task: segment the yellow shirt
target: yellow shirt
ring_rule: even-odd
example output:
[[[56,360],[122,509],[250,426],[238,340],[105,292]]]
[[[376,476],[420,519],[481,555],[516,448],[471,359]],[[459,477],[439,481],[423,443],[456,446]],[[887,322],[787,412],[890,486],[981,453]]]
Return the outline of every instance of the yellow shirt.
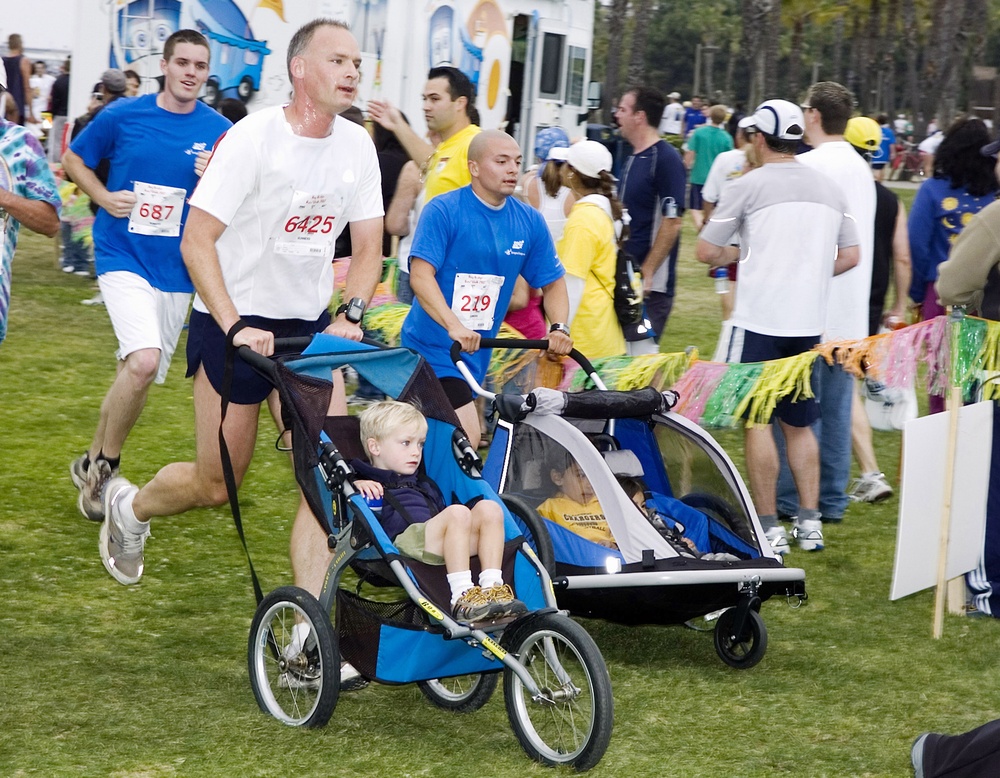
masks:
[[[585,281],[582,297],[571,324],[574,348],[591,359],[626,354],[626,348],[624,336],[613,306],[617,249],[614,226],[607,214],[598,204],[578,201],[573,207],[564,229],[563,235],[557,245],[557,253],[567,273]]]
[[[586,539],[599,543],[615,542],[613,536],[608,526],[601,506],[596,497],[584,505],[562,494],[557,495],[544,501],[537,509],[540,515],[568,529]]]
[[[440,194],[455,190],[471,183],[471,175],[468,168],[468,148],[474,136],[481,131],[477,125],[469,125],[441,143],[429,160],[425,182],[425,202]]]

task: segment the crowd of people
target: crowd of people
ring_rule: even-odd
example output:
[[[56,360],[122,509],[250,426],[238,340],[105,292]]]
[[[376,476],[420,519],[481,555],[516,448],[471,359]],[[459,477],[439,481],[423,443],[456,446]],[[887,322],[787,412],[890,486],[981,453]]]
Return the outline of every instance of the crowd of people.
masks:
[[[44,103],[65,100],[65,83],[30,65],[19,51],[0,73],[5,101],[18,110],[3,120],[0,150],[14,184],[0,188],[5,223],[0,302],[0,340],[5,333],[10,270],[19,225],[52,236],[62,227],[66,272],[91,273],[79,226],[90,218],[95,273],[118,344],[118,370],[99,408],[91,445],[69,464],[81,514],[100,524],[100,556],[107,571],[123,585],[141,580],[150,520],[228,500],[217,430],[222,427],[237,484],[250,465],[263,401],[282,429],[281,410],[270,385],[238,360],[223,412],[228,349],[243,346],[270,356],[276,339],[325,332],[357,341],[386,256],[400,257],[400,298],[410,303],[400,340],[428,360],[473,447],[483,439],[481,412],[448,351],[457,340],[477,381],[485,378],[490,353],[479,345],[506,321],[531,339],[547,339],[552,361],[577,348],[591,358],[655,351],[673,310],[682,219],[691,211],[698,260],[710,266],[725,295],[719,357],[729,362],[758,362],[795,356],[825,341],[860,339],[903,320],[911,299],[930,318],[952,301],[995,313],[999,237],[993,225],[998,143],[981,120],[962,116],[940,134],[931,177],[919,190],[909,219],[895,195],[878,182],[893,159],[888,118],[855,117],[853,95],[839,83],[816,82],[801,102],[769,98],[749,114],[637,85],[624,90],[615,107],[616,124],[631,150],[616,179],[610,149],[552,126],[538,131],[527,173],[518,144],[500,129],[479,128],[473,84],[458,68],[431,68],[422,92],[426,138],[387,100],[368,101],[375,139],[355,118],[361,56],[355,36],[340,22],[320,19],[302,26],[286,52],[291,102],[231,120],[197,100],[210,68],[208,40],[194,30],[178,30],[164,44],[161,91],[136,97],[138,75],[111,69],[100,76],[87,113],[75,120],[64,151],[54,118],[47,155],[29,128]],[[771,424],[746,428],[745,441],[750,487],[765,534],[775,553],[825,548],[824,523],[842,521],[848,502],[885,500],[893,491],[877,464],[858,382],[840,367],[816,360],[812,399],[780,401]],[[468,619],[517,611],[518,604],[498,573],[495,516],[486,509],[454,511],[436,495],[412,547],[446,563],[456,609]],[[142,487],[122,477],[122,454],[152,384],[163,381],[187,321],[187,376],[193,378],[196,453],[194,462],[168,464]],[[414,474],[421,458],[398,456],[393,446],[420,451],[422,419],[403,413],[394,431],[386,423],[365,428],[371,494]],[[318,595],[331,558],[325,538],[302,497],[289,544],[295,584]],[[620,257],[631,257],[639,276],[645,315],[623,325],[614,306]],[[335,256],[350,255],[342,304],[331,313]],[[478,546],[491,556],[477,585],[472,582],[467,558]],[[348,412],[343,376],[334,374],[330,414]],[[48,162],[59,158],[69,186],[61,194]],[[94,207],[89,217],[73,207],[84,195]],[[862,476],[849,486],[852,449]],[[988,613],[992,594],[988,574],[981,603]],[[565,468],[552,479],[566,490]]]

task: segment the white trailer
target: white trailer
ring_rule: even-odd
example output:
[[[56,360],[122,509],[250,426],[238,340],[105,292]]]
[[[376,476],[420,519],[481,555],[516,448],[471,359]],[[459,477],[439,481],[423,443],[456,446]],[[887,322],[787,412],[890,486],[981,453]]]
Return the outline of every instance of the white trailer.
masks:
[[[68,37],[73,55],[70,116],[84,113],[93,85],[108,66],[134,70],[142,76],[144,92],[156,91],[163,42],[176,29],[190,27],[204,31],[212,47],[212,71],[203,99],[211,104],[223,97],[240,97],[251,111],[287,101],[290,89],[285,60],[288,42],[296,29],[311,19],[324,16],[349,22],[364,54],[358,107],[364,109],[368,99],[379,96],[399,106],[419,133],[425,129],[421,95],[429,67],[445,63],[461,68],[477,86],[477,106],[483,128],[507,128],[520,143],[529,163],[536,131],[545,126],[561,125],[573,136],[583,135],[588,103],[592,55],[594,0],[206,0],[78,0],[74,3],[38,0],[53,9],[46,32],[39,29],[31,46],[45,46],[44,35],[57,37],[60,50]],[[25,15],[38,16],[38,5],[23,4]],[[22,20],[8,17],[6,27],[12,33]]]

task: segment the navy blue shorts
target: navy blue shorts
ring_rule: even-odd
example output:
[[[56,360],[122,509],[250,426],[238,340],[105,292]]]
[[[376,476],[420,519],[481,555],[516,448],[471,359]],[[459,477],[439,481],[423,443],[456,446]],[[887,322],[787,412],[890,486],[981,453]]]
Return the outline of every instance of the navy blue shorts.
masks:
[[[450,377],[438,378],[453,409],[458,409],[468,404],[473,401],[473,394],[471,388],[464,378]]]
[[[691,183],[689,191],[689,208],[692,210],[703,210],[703,200],[702,196],[703,186]]]
[[[760,362],[791,357],[810,350],[821,341],[819,336],[786,337],[765,335],[740,328],[734,328],[730,342],[727,362],[749,363]],[[779,419],[790,426],[797,427],[807,427],[820,417],[820,406],[815,398],[801,399],[795,402],[785,397],[777,403],[774,414]]]
[[[188,365],[186,376],[191,378],[197,371],[199,366],[203,366],[213,388],[221,396],[226,354],[226,335],[210,315],[192,309],[190,318],[186,353]],[[242,405],[252,405],[262,403],[274,388],[270,382],[255,371],[238,356],[234,362],[233,380],[230,401]],[[276,320],[257,316],[245,316],[241,319],[252,327],[272,332],[278,338],[305,337],[322,331],[330,324],[331,318],[328,310],[313,322],[297,319]]]

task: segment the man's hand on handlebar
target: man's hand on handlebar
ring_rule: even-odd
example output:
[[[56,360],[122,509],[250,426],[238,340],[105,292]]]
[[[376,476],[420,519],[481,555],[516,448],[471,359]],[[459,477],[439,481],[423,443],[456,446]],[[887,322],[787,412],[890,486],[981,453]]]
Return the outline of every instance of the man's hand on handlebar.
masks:
[[[567,356],[573,348],[573,342],[571,337],[562,332],[556,331],[549,333],[548,338],[549,345],[548,352],[549,356],[554,358],[557,357]]]
[[[481,337],[480,333],[469,329],[461,325],[456,325],[448,330],[448,335],[452,340],[461,344],[462,351],[468,353],[474,353],[479,350]]]
[[[247,346],[253,351],[264,356],[271,356],[274,352],[274,335],[269,331],[259,329],[252,327],[245,327],[233,336],[233,343],[234,347]]]

